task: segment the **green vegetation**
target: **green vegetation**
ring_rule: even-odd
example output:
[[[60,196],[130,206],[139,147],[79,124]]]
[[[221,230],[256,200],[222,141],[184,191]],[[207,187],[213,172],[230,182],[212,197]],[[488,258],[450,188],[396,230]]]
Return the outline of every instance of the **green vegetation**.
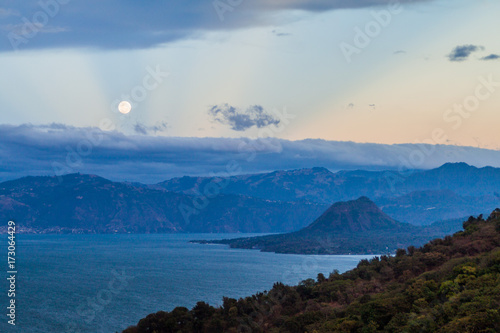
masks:
[[[200,301],[191,311],[180,306],[171,312],[160,312],[149,315],[140,321],[137,326],[129,327],[123,333],[204,332],[416,332],[500,332],[500,211],[496,211],[486,220],[472,217],[464,223],[464,231],[432,241],[419,248],[411,246],[397,251],[395,256],[383,256],[361,261],[356,268],[343,274],[332,272],[328,278],[319,273],[316,280],[310,279],[303,281],[297,286],[288,286],[277,282],[271,290],[238,300],[225,298],[221,307],[215,308]]]

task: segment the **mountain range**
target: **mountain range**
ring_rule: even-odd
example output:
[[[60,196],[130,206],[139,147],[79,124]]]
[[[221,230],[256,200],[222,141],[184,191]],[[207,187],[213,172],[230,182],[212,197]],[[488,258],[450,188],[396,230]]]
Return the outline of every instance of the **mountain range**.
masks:
[[[324,168],[317,168],[286,171],[278,171],[262,174],[234,176],[226,178],[212,177],[188,177],[174,178],[156,185],[167,190],[186,194],[201,193],[213,183],[224,183],[221,193],[242,195],[271,200],[288,201],[305,201],[327,205],[340,201],[353,200],[362,196],[369,197],[385,212],[395,219],[417,225],[425,225],[439,220],[454,219],[488,212],[497,207],[500,201],[500,168],[487,167],[478,168],[462,163],[448,163],[436,169],[400,172],[392,171],[365,171],[361,170],[332,172]]]
[[[81,233],[157,233],[172,232],[283,233],[296,231],[307,226],[335,202],[354,200],[362,196],[368,197],[394,220],[417,225],[429,225],[437,221],[445,220],[449,230],[458,230],[460,224],[458,219],[487,212],[499,206],[500,198],[500,169],[491,167],[477,168],[461,163],[443,165],[438,169],[402,172],[390,171],[366,171],[360,170],[331,172],[323,167],[227,177],[187,177],[175,178],[156,184],[114,182],[95,175],[73,174],[57,177],[27,177],[0,183],[0,220],[17,220],[20,232]]]
[[[304,222],[316,218],[325,209],[324,205],[306,202],[282,202],[231,194],[218,195],[206,201],[198,200],[193,196],[135,185],[110,181],[94,175],[71,174],[61,177],[27,177],[0,184],[0,220],[16,220],[18,228],[21,232],[78,233],[127,233],[214,232],[243,232],[248,233],[293,231],[304,226]]]

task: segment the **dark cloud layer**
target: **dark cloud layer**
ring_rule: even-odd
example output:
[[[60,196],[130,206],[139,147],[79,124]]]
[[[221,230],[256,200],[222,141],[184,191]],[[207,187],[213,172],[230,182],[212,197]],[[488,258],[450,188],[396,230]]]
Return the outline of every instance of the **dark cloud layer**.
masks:
[[[46,126],[16,126],[0,125],[0,181],[11,179],[28,175],[52,175],[77,172],[97,174],[113,180],[123,180],[153,183],[177,176],[246,173],[255,173],[276,170],[306,168],[321,166],[332,170],[349,169],[397,169],[402,166],[416,168],[433,168],[448,162],[462,161],[478,167],[488,165],[500,167],[500,151],[495,151],[469,147],[416,145],[411,144],[397,145],[365,144],[317,140],[290,141],[275,139],[252,140],[248,139],[158,137],[143,135],[127,136],[118,132],[104,132],[96,128],[78,128],[58,124]],[[411,164],[405,165],[409,160],[422,161],[417,165]]]
[[[495,60],[500,59],[500,55],[495,54],[491,54],[487,56],[486,56],[480,59],[483,60]]]
[[[243,28],[252,26],[277,25],[275,12],[297,9],[313,12],[319,12],[344,8],[356,8],[387,5],[391,0],[280,0],[276,1],[258,0],[233,1],[221,0],[193,0],[188,2],[181,0],[155,1],[84,0],[24,0],[22,1],[10,1],[0,4],[0,15],[2,19],[0,26],[0,51],[10,51],[14,49],[31,49],[57,47],[91,47],[109,49],[128,49],[145,48],[191,36],[202,31]],[[400,0],[403,4],[430,0]]]
[[[166,132],[168,125],[166,122],[160,122],[152,126],[148,126],[141,123],[137,122],[133,127],[135,133],[144,135],[155,134],[163,132]]]
[[[231,129],[237,131],[243,131],[255,126],[255,127],[260,128],[266,127],[272,125],[278,126],[281,121],[272,115],[264,111],[263,107],[258,105],[250,106],[246,110],[242,110],[227,104],[223,104],[219,105],[216,105],[209,108],[208,112],[213,121],[230,126]]]
[[[472,53],[475,52],[485,49],[481,46],[471,45],[462,45],[454,48],[450,54],[448,56],[449,60],[458,62],[462,61],[467,60]]]

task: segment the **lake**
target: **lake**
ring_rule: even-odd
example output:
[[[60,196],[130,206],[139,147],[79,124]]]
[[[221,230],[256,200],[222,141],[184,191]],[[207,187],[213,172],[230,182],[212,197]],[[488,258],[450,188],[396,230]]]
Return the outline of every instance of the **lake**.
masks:
[[[193,307],[197,301],[205,301],[215,306],[221,305],[223,296],[235,298],[247,296],[259,291],[269,290],[276,281],[294,285],[307,278],[315,278],[320,271],[326,276],[336,268],[341,272],[354,268],[361,259],[373,257],[359,255],[315,256],[263,253],[256,250],[231,249],[224,245],[205,245],[188,243],[192,239],[218,239],[251,236],[242,234],[119,234],[115,235],[17,235],[16,327],[7,324],[8,284],[6,278],[2,279],[0,300],[3,311],[0,332],[45,333],[49,332],[80,333],[119,332],[149,314],[161,310],[169,311],[178,306]],[[2,248],[0,256],[7,277],[7,235],[2,235]]]

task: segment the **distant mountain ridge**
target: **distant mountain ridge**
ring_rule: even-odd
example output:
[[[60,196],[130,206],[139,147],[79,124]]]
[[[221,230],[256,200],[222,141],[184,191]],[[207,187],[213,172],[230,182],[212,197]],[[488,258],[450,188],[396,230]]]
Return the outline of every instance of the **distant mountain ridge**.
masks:
[[[229,182],[223,189],[224,193],[236,193],[256,197],[286,201],[305,199],[317,202],[328,203],[353,199],[363,195],[371,198],[402,195],[416,191],[429,190],[449,190],[457,192],[464,196],[475,196],[500,194],[500,168],[487,167],[479,168],[463,163],[447,163],[438,168],[429,170],[415,170],[402,173],[394,171],[367,171],[361,170],[332,172],[325,168],[317,167],[316,168],[273,172],[261,174],[234,176],[228,178]],[[189,193],[200,189],[219,177],[186,177],[175,178],[156,184],[170,191]]]
[[[211,183],[224,182],[225,186],[220,193],[238,194],[271,200],[288,201],[308,201],[328,205],[340,201],[353,200],[363,195],[370,198],[395,219],[418,225],[429,224],[438,220],[458,218],[468,215],[476,215],[488,212],[497,207],[500,200],[500,168],[485,167],[478,168],[462,163],[447,163],[436,169],[428,170],[418,170],[401,173],[394,171],[367,171],[361,170],[332,172],[325,168],[316,168],[274,172],[262,174],[235,176],[222,179],[215,177],[186,177],[176,178],[154,185],[171,191],[190,194],[200,192]],[[406,198],[420,196],[421,201],[416,200],[409,206]]]

